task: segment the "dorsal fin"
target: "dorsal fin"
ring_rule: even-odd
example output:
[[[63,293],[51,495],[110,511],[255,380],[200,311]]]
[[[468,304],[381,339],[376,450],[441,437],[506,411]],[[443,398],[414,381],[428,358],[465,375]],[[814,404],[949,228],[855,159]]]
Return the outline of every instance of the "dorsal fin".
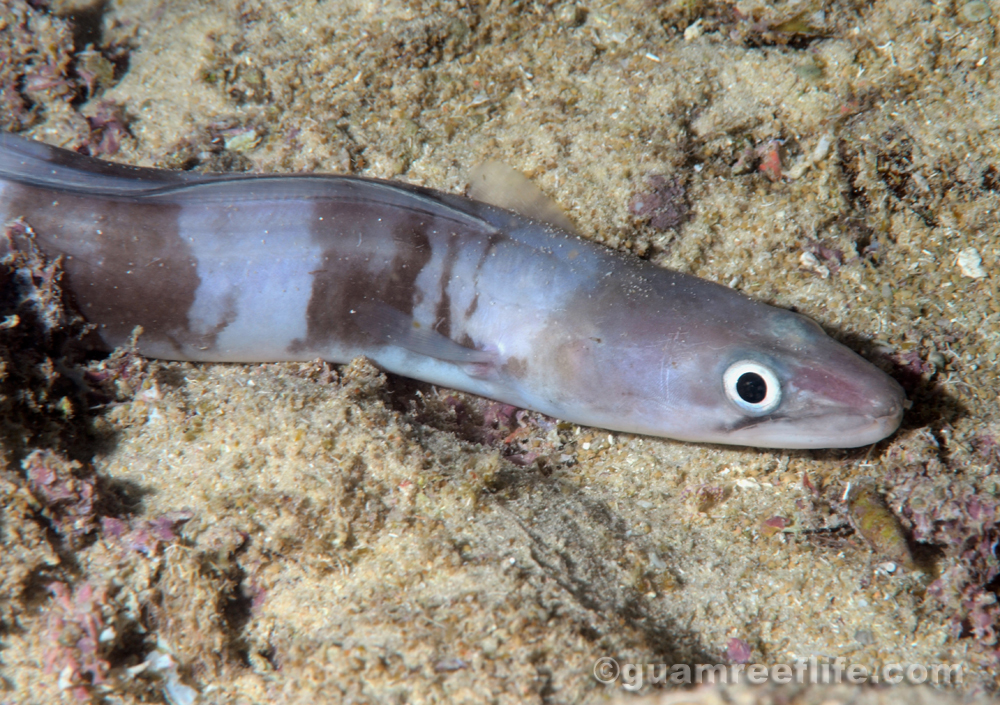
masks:
[[[500,162],[488,161],[475,166],[470,175],[470,186],[469,195],[473,198],[498,207],[514,211],[531,219],[545,223],[575,234],[576,228],[560,207],[525,176],[521,173]]]
[[[0,132],[0,178],[28,185],[99,196],[139,196],[169,187],[196,182],[205,178],[202,174],[130,166],[101,160],[5,132]]]

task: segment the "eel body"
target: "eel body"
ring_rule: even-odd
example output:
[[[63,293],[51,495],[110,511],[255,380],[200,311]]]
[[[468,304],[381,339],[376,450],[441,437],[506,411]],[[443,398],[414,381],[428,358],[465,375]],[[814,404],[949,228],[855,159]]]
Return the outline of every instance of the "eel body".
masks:
[[[757,302],[733,290],[608,250],[555,226],[487,203],[400,183],[332,175],[207,175],[112,164],[8,134],[0,134],[0,222],[23,218],[44,255],[63,258],[64,284],[108,348],[122,344],[140,324],[142,354],[172,360],[254,362],[322,359],[343,363],[363,354],[387,371],[506,402],[586,425],[690,441],[786,448],[857,447],[883,439],[899,426],[905,397],[898,383],[800,315]]]

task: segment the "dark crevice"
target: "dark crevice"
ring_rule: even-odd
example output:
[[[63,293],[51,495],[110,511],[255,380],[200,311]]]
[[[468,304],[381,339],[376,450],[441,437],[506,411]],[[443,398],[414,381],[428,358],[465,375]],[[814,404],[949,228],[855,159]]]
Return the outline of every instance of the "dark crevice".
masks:
[[[252,617],[253,596],[245,584],[247,573],[236,559],[237,555],[246,550],[249,543],[245,543],[224,562],[212,560],[208,555],[202,555],[202,570],[208,577],[224,585],[220,588],[217,609],[225,626],[226,648],[229,657],[247,667],[251,665],[249,654],[250,648],[244,632]]]
[[[149,633],[142,629],[139,622],[121,620],[116,626],[116,636],[112,648],[107,655],[107,661],[114,667],[128,667],[140,664],[156,644],[149,643]]]
[[[843,193],[844,198],[854,209],[862,212],[867,210],[870,204],[867,192],[858,185],[858,181],[860,174],[858,164],[859,157],[857,152],[849,146],[846,140],[839,140],[837,145],[839,162],[844,173],[843,183],[847,186]]]
[[[982,178],[982,189],[993,192],[1000,192],[1000,174],[996,168],[991,165],[985,169]]]
[[[119,518],[130,516],[141,516],[144,512],[143,503],[145,497],[153,493],[150,489],[126,479],[117,478],[113,479],[102,475],[97,475],[97,498],[95,502],[95,510],[98,515]]]
[[[84,50],[88,45],[96,47],[101,45],[103,30],[103,19],[108,4],[107,0],[103,0],[88,7],[69,13],[65,17],[72,26],[74,49],[77,52]]]
[[[52,582],[66,578],[58,566],[51,566],[43,565],[33,569],[22,582],[18,602],[25,611],[35,610],[47,603],[50,597],[48,587]]]

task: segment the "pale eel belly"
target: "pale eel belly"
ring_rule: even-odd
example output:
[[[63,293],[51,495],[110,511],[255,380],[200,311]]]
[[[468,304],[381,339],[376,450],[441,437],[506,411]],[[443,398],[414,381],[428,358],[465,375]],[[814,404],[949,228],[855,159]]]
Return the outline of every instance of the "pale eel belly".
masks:
[[[173,360],[253,362],[323,359],[340,363],[365,355],[386,371],[499,400],[581,424],[681,440],[780,448],[830,448],[869,445],[896,431],[906,401],[899,384],[829,335],[808,318],[752,300],[733,290],[605,249],[561,227],[475,200],[400,183],[332,175],[208,175],[120,166],[7,134],[0,134],[0,221],[23,218],[45,256],[63,258],[64,285],[108,348],[124,343],[137,325],[143,328],[139,351],[151,357]]]

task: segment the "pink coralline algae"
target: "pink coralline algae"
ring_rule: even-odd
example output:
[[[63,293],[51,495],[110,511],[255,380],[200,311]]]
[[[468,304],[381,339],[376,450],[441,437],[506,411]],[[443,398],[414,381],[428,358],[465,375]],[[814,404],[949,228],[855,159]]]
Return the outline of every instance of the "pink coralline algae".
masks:
[[[67,22],[53,17],[41,9],[21,0],[9,0],[2,4],[4,31],[0,32],[0,128],[7,130],[25,129],[38,122],[45,109],[52,104],[69,102],[76,96],[76,87],[72,78],[73,46],[72,28]]]
[[[14,294],[17,299],[15,310],[20,317],[33,316],[37,318],[46,337],[81,320],[76,314],[66,310],[60,285],[62,275],[61,260],[47,260],[37,248],[33,230],[21,220],[16,220],[5,225],[0,236],[0,262],[10,273],[17,284]]]
[[[92,471],[76,461],[70,461],[50,450],[36,450],[28,455],[22,463],[32,493],[43,509],[43,513],[52,523],[57,532],[72,543],[95,528],[96,522],[94,503],[96,498],[96,478]]]
[[[736,638],[730,638],[725,649],[724,657],[727,662],[735,664],[745,664],[750,662],[752,651],[750,645],[744,640]]]
[[[46,648],[43,657],[45,673],[59,673],[59,688],[70,691],[78,701],[90,701],[90,687],[105,684],[110,666],[106,657],[114,638],[114,630],[107,626],[102,610],[107,604],[107,592],[105,587],[96,587],[87,581],[72,591],[64,582],[52,582],[48,587],[54,598],[49,609],[46,631],[43,638]]]
[[[995,593],[987,588],[1000,574],[995,550],[1000,539],[994,530],[987,535],[967,541],[968,548],[961,553],[958,561],[946,570],[927,589],[927,593],[955,611],[951,621],[951,635],[956,638],[973,636],[979,644],[992,649],[995,662],[1000,662],[1000,653],[998,649],[997,630],[1000,623],[1000,610]]]
[[[487,445],[497,445],[503,442],[514,430],[518,428],[516,416],[518,409],[514,406],[500,402],[487,401],[484,405],[482,411],[483,421],[481,431],[481,442]]]
[[[104,537],[130,550],[142,553],[147,556],[155,555],[161,544],[171,543],[179,540],[178,527],[193,517],[193,512],[181,510],[168,513],[151,520],[136,520],[126,521],[112,517],[101,517],[101,526]]]
[[[663,175],[655,174],[647,177],[648,191],[635,195],[631,200],[629,208],[631,213],[638,218],[648,222],[653,229],[658,230],[677,229],[691,218],[691,210],[683,183],[676,178],[667,180]]]
[[[760,530],[761,535],[765,537],[770,537],[782,532],[791,525],[791,522],[784,517],[778,516],[774,516],[761,523]]]
[[[87,144],[87,152],[92,156],[101,156],[112,155],[118,152],[122,141],[130,136],[127,126],[127,118],[122,107],[109,101],[101,101],[91,115],[86,118],[91,130],[91,134]]]
[[[956,469],[940,460],[937,440],[928,437],[894,449],[889,459],[897,464],[887,478],[893,487],[892,494],[901,507],[901,516],[910,524],[913,543],[933,546],[944,553],[940,575],[927,587],[927,593],[953,614],[950,619],[952,638],[974,638],[976,652],[994,666],[1000,663],[1000,608],[994,586],[1000,575],[998,548],[1000,544],[1000,502],[990,493],[981,491],[970,482],[955,477]],[[994,458],[993,446],[981,437],[973,446],[973,453],[963,457],[963,463],[988,465]]]

